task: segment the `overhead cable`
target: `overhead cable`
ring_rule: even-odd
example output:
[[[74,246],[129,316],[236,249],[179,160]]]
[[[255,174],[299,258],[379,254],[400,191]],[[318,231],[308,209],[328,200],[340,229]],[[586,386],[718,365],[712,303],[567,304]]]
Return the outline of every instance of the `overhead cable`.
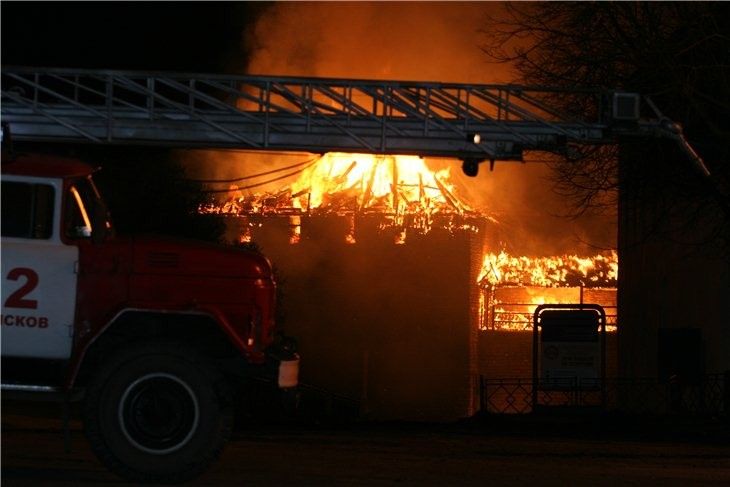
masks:
[[[253,188],[262,186],[293,176],[302,172],[315,164],[317,160],[312,160],[308,165],[303,167],[299,169],[272,179],[245,186],[236,186],[231,188],[225,189],[217,189],[203,190],[200,192],[207,193],[219,193],[234,192]]]
[[[313,158],[306,161],[275,169],[268,171],[242,177],[230,179],[185,179],[188,181],[202,183],[231,183],[251,179],[253,179],[283,171],[293,168],[309,164],[321,157],[318,155]]]

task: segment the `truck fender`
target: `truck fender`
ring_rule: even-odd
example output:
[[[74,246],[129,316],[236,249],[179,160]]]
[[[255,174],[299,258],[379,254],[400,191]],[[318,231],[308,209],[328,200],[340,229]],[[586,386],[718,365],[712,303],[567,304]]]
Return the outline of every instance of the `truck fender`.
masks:
[[[77,380],[83,364],[88,352],[99,339],[122,317],[130,313],[135,313],[157,315],[174,315],[197,316],[209,319],[218,325],[221,330],[234,346],[237,349],[243,353],[247,353],[245,341],[240,335],[236,333],[232,325],[220,311],[213,309],[201,309],[189,310],[157,309],[129,307],[120,310],[88,340],[86,340],[72,356],[67,377],[65,381],[64,387],[67,391],[73,388]]]

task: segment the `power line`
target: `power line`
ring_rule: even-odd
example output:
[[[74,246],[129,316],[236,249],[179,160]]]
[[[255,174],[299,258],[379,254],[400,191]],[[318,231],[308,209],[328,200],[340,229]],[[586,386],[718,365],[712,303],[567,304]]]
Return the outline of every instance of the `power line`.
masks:
[[[319,159],[320,155],[306,161],[272,170],[239,178],[227,179],[185,179],[188,181],[202,183],[231,183],[260,177],[272,174],[308,164]]]
[[[302,172],[312,166],[316,163],[316,159],[309,161],[308,165],[302,168],[295,171],[291,172],[272,179],[257,183],[246,186],[242,186],[233,188],[223,189],[219,189],[203,190],[200,192],[207,193],[221,193],[232,192],[249,189],[262,186],[293,176]]]

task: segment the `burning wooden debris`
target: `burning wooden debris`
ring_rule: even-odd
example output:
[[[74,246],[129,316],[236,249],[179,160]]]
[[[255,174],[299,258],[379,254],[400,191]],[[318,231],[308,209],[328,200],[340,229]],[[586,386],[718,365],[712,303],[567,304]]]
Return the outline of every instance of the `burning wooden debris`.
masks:
[[[224,201],[213,201],[199,208],[201,212],[243,217],[262,216],[322,216],[326,215],[349,216],[379,216],[382,220],[381,226],[399,228],[399,243],[403,243],[406,230],[426,233],[436,226],[451,232],[460,231],[478,231],[475,220],[484,219],[486,215],[472,209],[466,202],[459,198],[449,180],[449,169],[434,172],[428,169],[421,158],[413,156],[377,156],[365,154],[328,153],[301,171],[296,180],[282,188],[258,192],[249,191],[247,187],[231,186]],[[347,242],[354,243],[353,236],[347,235]]]
[[[615,251],[584,257],[573,255],[542,257],[512,256],[503,251],[498,254],[488,253],[484,256],[482,267],[478,282],[483,286],[508,285],[552,287],[616,287],[618,275],[618,257]]]
[[[480,288],[479,325],[480,330],[513,331],[532,331],[532,317],[537,305],[548,303],[573,303],[594,302],[605,307],[608,317],[607,331],[615,333],[617,323],[616,310],[616,290],[618,274],[618,257],[615,251],[584,257],[569,255],[542,257],[512,256],[503,251],[497,254],[491,253],[484,254],[481,272],[477,281]]]

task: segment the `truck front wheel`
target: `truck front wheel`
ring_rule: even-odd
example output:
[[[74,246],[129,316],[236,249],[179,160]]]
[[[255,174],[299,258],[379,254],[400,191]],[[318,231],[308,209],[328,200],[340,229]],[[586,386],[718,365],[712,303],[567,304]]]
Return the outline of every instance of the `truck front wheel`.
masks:
[[[124,478],[137,482],[177,483],[191,479],[203,472],[218,456],[231,431],[232,417],[229,397],[221,379],[207,361],[182,344],[145,344],[127,348],[113,357],[102,366],[87,389],[85,409],[85,428],[93,450],[106,466]]]

